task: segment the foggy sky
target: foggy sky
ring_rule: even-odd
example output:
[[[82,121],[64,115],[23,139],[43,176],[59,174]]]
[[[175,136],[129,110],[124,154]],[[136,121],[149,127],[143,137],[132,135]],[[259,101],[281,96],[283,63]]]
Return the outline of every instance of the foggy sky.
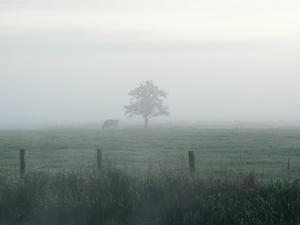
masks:
[[[170,109],[171,117],[161,118],[167,121],[181,119],[231,121],[276,121],[281,120],[300,121],[300,0],[282,1],[275,0],[249,1],[230,1],[128,0],[74,1],[68,0],[56,1],[44,0],[22,1],[0,1],[0,95],[0,124],[11,123],[31,123],[98,122],[108,118],[125,119],[123,106],[129,104],[129,91],[139,86],[142,81],[150,80],[170,94],[164,102]]]

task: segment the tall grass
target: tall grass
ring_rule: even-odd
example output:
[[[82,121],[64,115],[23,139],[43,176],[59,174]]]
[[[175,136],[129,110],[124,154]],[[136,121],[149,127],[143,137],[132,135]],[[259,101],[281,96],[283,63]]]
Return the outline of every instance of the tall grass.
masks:
[[[185,170],[163,168],[158,171],[150,170],[133,173],[125,170],[109,167],[100,171],[92,170],[70,171],[52,173],[33,171],[20,178],[12,178],[0,172],[0,224],[37,224],[41,225],[90,224],[233,224],[300,224],[300,179],[296,178],[291,181],[287,179],[271,180],[267,182],[258,180],[253,172],[243,176],[224,175],[220,178],[210,174],[203,176],[198,174],[192,179]]]

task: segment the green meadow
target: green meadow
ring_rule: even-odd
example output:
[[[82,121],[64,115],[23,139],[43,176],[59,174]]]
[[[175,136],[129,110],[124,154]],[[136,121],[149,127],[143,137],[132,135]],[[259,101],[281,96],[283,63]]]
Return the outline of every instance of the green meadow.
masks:
[[[245,224],[300,224],[300,129],[296,127],[249,124],[238,125],[234,124],[207,124],[172,123],[168,124],[154,124],[144,131],[140,125],[122,125],[114,131],[100,129],[100,125],[69,126],[62,129],[10,130],[0,131],[0,154],[1,158],[0,177],[0,224],[10,225],[14,224],[27,225],[97,225],[101,224],[156,225],[165,225],[174,224],[178,225],[207,224],[213,225],[228,224],[238,225]],[[189,171],[188,151],[194,151],[197,172],[192,176]],[[25,149],[26,173],[20,177],[19,149]],[[103,158],[101,170],[97,169],[96,148],[102,148]]]
[[[0,131],[0,144],[1,170],[6,173],[12,174],[19,174],[19,149],[25,149],[26,171],[36,170],[53,171],[70,170],[84,168],[92,168],[96,166],[96,149],[101,148],[103,152],[103,166],[108,165],[132,171],[137,170],[146,170],[150,168],[158,170],[162,168],[174,169],[179,168],[188,170],[188,151],[194,151],[196,166],[196,171],[199,175],[208,173],[221,174],[238,174],[253,171],[262,178],[279,178],[289,176],[298,176],[300,167],[300,129],[296,127],[259,126],[255,124],[246,124],[238,125],[234,124],[202,123],[189,124],[185,123],[171,124],[154,124],[147,130],[143,130],[141,124],[131,125],[121,125],[114,131],[102,130],[100,126],[87,126],[67,127],[63,129],[15,130]]]

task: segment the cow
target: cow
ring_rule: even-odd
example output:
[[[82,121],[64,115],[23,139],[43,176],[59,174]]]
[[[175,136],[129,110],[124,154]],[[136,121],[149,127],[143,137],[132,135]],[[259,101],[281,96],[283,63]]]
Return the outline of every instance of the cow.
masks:
[[[107,120],[103,123],[102,128],[103,129],[108,128],[112,128],[110,127],[114,128],[117,128],[118,124],[118,120],[108,119],[110,120]]]

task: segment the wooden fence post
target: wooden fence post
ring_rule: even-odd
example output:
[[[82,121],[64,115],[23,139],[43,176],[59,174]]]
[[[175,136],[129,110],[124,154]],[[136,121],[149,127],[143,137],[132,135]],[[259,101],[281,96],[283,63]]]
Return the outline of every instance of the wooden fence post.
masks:
[[[25,149],[20,149],[20,175],[23,176],[21,175],[25,174]]]
[[[195,163],[194,152],[192,151],[188,151],[189,161],[190,170],[190,174],[192,177],[195,173]]]
[[[288,159],[287,167],[288,173],[288,180],[290,177],[290,159]]]
[[[97,168],[100,169],[101,168],[102,158],[102,149],[97,149]]]

